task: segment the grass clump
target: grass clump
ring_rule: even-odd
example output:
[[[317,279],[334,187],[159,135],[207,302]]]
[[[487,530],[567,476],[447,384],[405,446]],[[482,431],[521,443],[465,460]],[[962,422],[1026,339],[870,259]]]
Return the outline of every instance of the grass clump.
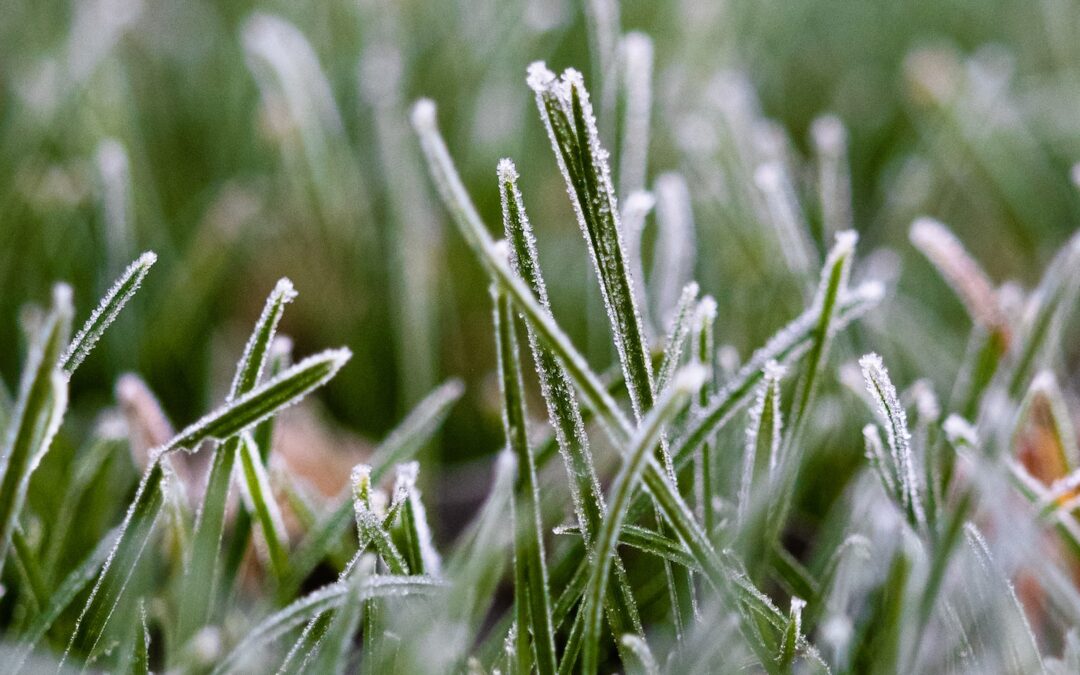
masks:
[[[894,324],[901,290],[858,249],[845,127],[831,115],[812,123],[813,167],[803,167],[780,131],[749,109],[722,112],[727,125],[749,124],[760,147],[733,147],[724,158],[728,193],[761,227],[745,235],[779,271],[783,310],[731,314],[733,288],[707,282],[717,258],[702,233],[698,174],[663,171],[647,193],[655,47],[643,33],[621,34],[611,2],[588,2],[600,115],[620,119],[602,128],[581,72],[530,65],[526,79],[581,235],[599,296],[601,346],[578,347],[543,268],[538,241],[549,234],[526,214],[524,176],[511,158],[500,160],[484,194],[501,210],[500,239],[467,189],[440,128],[435,101],[419,99],[408,114],[415,138],[407,139],[398,93],[366,86],[387,134],[384,160],[407,145],[421,156],[436,191],[490,293],[492,320],[476,330],[493,336],[499,447],[480,507],[469,518],[444,518],[433,495],[443,469],[424,452],[467,389],[454,378],[433,389],[344,476],[338,493],[316,500],[283,449],[288,409],[334,380],[354,354],[343,347],[292,361],[292,341],[277,332],[287,308],[304,304],[288,277],[272,286],[218,406],[175,433],[146,385],[130,374],[118,386],[119,412],[107,410],[78,450],[70,448],[69,387],[140,286],[151,286],[155,253],[144,253],[123,272],[72,339],[72,288],[58,283],[48,307],[24,319],[29,344],[14,397],[0,389],[3,460],[0,488],[0,620],[10,671],[570,673],[618,672],[1069,672],[1080,660],[1080,593],[1072,579],[1080,559],[1080,463],[1062,354],[1080,289],[1080,238],[1067,242],[1032,292],[999,288],[948,227],[928,217],[915,218],[909,237],[966,309],[972,332],[951,394],[939,398],[933,373],[907,383],[909,370],[900,366],[908,326]],[[315,51],[285,19],[257,13],[241,31],[261,93],[296,119],[276,130],[324,230],[342,232],[353,217],[355,165]],[[395,250],[394,292],[404,305],[391,342],[419,359],[420,378],[402,383],[409,395],[433,376],[430,282],[417,251]],[[408,191],[424,189],[412,164],[396,168],[392,211],[423,219],[431,214]],[[777,329],[743,360],[731,344],[759,320]],[[54,489],[34,475],[52,451],[73,463]],[[394,64],[392,50],[365,52],[365,72]],[[422,230],[413,229],[393,241],[401,250],[420,245]],[[123,200],[112,194],[114,227],[124,229]],[[79,551],[65,541],[76,534],[94,545]],[[527,173],[557,175],[537,159]],[[655,233],[645,226],[655,204]]]

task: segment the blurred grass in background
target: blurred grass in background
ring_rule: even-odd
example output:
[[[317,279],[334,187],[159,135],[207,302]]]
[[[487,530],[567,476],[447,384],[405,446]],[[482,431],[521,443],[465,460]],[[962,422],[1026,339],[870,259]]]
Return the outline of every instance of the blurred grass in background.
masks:
[[[10,389],[25,345],[16,320],[28,299],[44,303],[53,279],[71,281],[79,308],[88,308],[127,262],[144,249],[159,253],[158,270],[74,384],[78,409],[95,410],[111,399],[114,380],[124,369],[142,373],[174,420],[191,419],[221,397],[228,368],[275,278],[287,274],[303,295],[282,325],[303,354],[325,344],[349,344],[356,357],[322,396],[334,420],[378,438],[435,383],[453,374],[467,382],[466,403],[452,415],[442,442],[442,460],[453,463],[495,451],[501,443],[487,284],[434,197],[406,121],[407,106],[422,94],[439,102],[442,126],[469,190],[491,226],[499,223],[495,164],[502,155],[518,158],[549,281],[555,314],[599,369],[613,360],[598,294],[562,184],[524,81],[526,64],[540,58],[557,68],[575,64],[597,80],[583,6],[569,0],[234,2],[139,0],[5,0],[0,13],[0,322],[0,373]],[[649,33],[656,47],[655,92],[648,185],[663,171],[682,171],[693,195],[699,249],[697,277],[719,303],[718,339],[745,355],[800,310],[802,297],[764,228],[728,191],[731,146],[750,141],[724,120],[756,106],[788,132],[760,131],[812,171],[812,121],[827,112],[839,116],[849,132],[854,224],[863,236],[863,267],[900,271],[898,292],[865,328],[902,382],[930,373],[942,393],[950,390],[969,327],[960,306],[907,241],[908,225],[919,214],[931,214],[950,224],[998,283],[1014,279],[1027,286],[1077,222],[1078,198],[1068,179],[1080,152],[1080,6],[1068,0],[921,0],[917,2],[625,0],[621,28]],[[794,177],[805,203],[816,204],[810,174]],[[614,134],[616,121],[601,111],[601,133]],[[804,215],[821,232],[816,206]]]

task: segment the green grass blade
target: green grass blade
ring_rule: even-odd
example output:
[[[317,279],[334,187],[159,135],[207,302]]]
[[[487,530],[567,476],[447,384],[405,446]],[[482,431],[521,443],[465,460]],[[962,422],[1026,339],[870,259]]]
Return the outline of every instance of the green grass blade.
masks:
[[[156,254],[151,251],[147,251],[129,265],[101,300],[86,322],[72,340],[59,361],[59,365],[70,377],[92,350],[110,324],[115,320],[119,313],[136,292],[157,259]]]
[[[20,527],[16,526],[12,533],[12,543],[15,553],[15,560],[29,588],[29,597],[35,607],[35,612],[40,612],[48,597],[48,593],[43,572],[36,553]]]
[[[528,599],[528,615],[538,671],[542,673],[555,673],[557,669],[546,563],[544,557],[543,528],[534,457],[528,438],[525,405],[514,316],[509,300],[493,288],[493,296],[496,306],[494,316],[501,388],[503,399],[503,423],[507,444],[517,457],[519,489],[515,501],[515,569],[524,569],[528,589],[515,588],[515,602],[519,603],[522,596]],[[527,627],[519,623],[518,630],[523,634]],[[519,621],[524,614],[518,610]],[[516,573],[515,581],[522,577]]]
[[[403,490],[396,486],[394,499],[384,517],[375,512],[370,497],[371,481],[370,467],[363,464],[353,469],[352,481],[353,487],[353,505],[358,532],[361,542],[361,550],[369,543],[373,544],[383,561],[394,575],[410,575],[409,565],[389,534],[388,527],[400,509],[405,495]]]
[[[887,441],[901,498],[901,506],[913,527],[921,531],[925,531],[926,521],[919,482],[915,469],[911,448],[906,413],[899,400],[896,391],[880,358],[875,354],[867,354],[859,360],[868,391],[877,404],[879,416],[885,424]]]
[[[359,588],[351,591],[348,583],[338,582],[319,589],[299,599],[264,620],[247,633],[244,638],[212,671],[214,675],[220,675],[241,670],[251,661],[258,661],[258,654],[284,635],[306,623],[313,617],[339,607],[349,598],[355,597],[360,600],[387,597],[407,597],[428,595],[442,586],[430,577],[379,575],[366,578]]]
[[[359,570],[346,581],[347,587],[346,594],[341,604],[335,611],[318,646],[318,654],[310,664],[305,664],[305,671],[331,675],[338,675],[346,671],[348,651],[363,614],[364,602],[361,593],[364,583],[370,578]]]
[[[287,576],[289,563],[287,547],[288,543],[284,522],[259,454],[258,448],[249,433],[244,433],[241,440],[240,457],[240,473],[245,501],[249,504],[262,533],[267,549],[271,570],[275,579],[280,580]]]
[[[433,181],[464,239],[495,282],[509,295],[520,312],[524,314],[541,339],[555,352],[586,403],[593,410],[608,432],[617,439],[629,438],[630,424],[598,377],[594,373],[563,331],[543,308],[522,280],[514,274],[504,254],[498,250],[468,195],[454,166],[436,124],[436,110],[433,101],[425,99],[415,103],[412,112],[412,122],[421,143]]]
[[[697,283],[691,281],[682,290],[675,308],[669,332],[665,341],[662,361],[656,376],[656,389],[659,393],[664,390],[680,364],[682,356],[692,325],[695,314],[696,299],[699,288]]]
[[[193,450],[203,441],[208,439],[222,441],[247,429],[268,418],[282,409],[296,403],[313,390],[328,382],[351,357],[351,353],[347,348],[328,350],[306,358],[299,363],[247,393],[227,402],[218,409],[183,430],[158,451],[168,452],[178,449]]]
[[[675,378],[669,391],[664,393],[660,405],[648,415],[629,450],[610,490],[607,515],[594,545],[594,558],[591,563],[584,605],[586,615],[582,648],[582,672],[591,673],[597,670],[602,607],[611,559],[615,550],[620,529],[626,517],[632,495],[646,466],[651,453],[660,440],[664,427],[703,383],[704,371],[699,366],[691,365]]]
[[[421,494],[416,485],[416,474],[418,470],[418,463],[412,462],[406,465],[413,475],[401,513],[404,530],[408,544],[408,557],[410,569],[416,573],[440,576],[442,565],[441,557],[435,548]]]
[[[649,528],[624,523],[619,536],[619,545],[625,545],[678,564],[695,571],[700,571],[697,561],[690,555],[682,544]],[[557,534],[581,534],[578,527],[563,527],[556,530]]]
[[[75,650],[89,658],[93,657],[114,613],[120,604],[121,596],[152,535],[164,502],[165,480],[175,480],[175,476],[166,477],[166,472],[171,473],[171,469],[164,468],[165,456],[152,463],[145,473],[127,513],[108,557],[100,571],[92,591],[78,619],[64,655],[64,660]]]
[[[529,343],[554,436],[570,479],[570,489],[577,520],[584,533],[585,546],[589,546],[595,533],[599,528],[604,512],[603,496],[593,463],[583,417],[569,376],[551,347],[540,341],[532,324],[527,323]],[[545,283],[540,270],[533,232],[517,184],[517,171],[509,159],[499,163],[499,181],[502,200],[504,229],[511,249],[511,262],[514,269],[527,284],[541,307],[550,317],[550,308]],[[619,587],[609,598],[613,613],[613,629],[617,635],[629,629],[641,630],[637,609],[620,559],[616,559],[615,566]],[[536,463],[539,468],[545,459],[536,452]]]
[[[760,502],[763,488],[775,477],[778,464],[782,426],[782,417],[780,409],[780,382],[786,371],[773,360],[765,364],[762,382],[758,389],[755,405],[750,409],[750,421],[747,428],[738,505],[740,520],[746,522],[752,511]]]
[[[792,597],[787,622],[783,634],[780,652],[777,659],[777,664],[781,670],[785,671],[789,670],[794,662],[796,656],[798,641],[801,634],[802,610],[807,605],[805,601],[797,597]]]
[[[20,639],[12,658],[12,672],[18,672],[25,658],[32,652],[63,612],[95,578],[111,552],[118,534],[118,529],[101,538],[93,551],[57,585],[44,604],[41,612],[34,619]]]
[[[0,569],[3,568],[16,524],[26,498],[30,477],[49,448],[63,418],[67,405],[68,379],[58,367],[58,360],[68,338],[72,313],[70,288],[59,284],[54,290],[53,308],[45,320],[29,353],[24,369],[17,403],[4,439],[1,458],[3,475],[0,485]]]
[[[707,370],[706,380],[699,392],[694,409],[699,410],[708,405],[709,398],[715,393],[716,379],[714,326],[717,314],[717,305],[714,297],[706,296],[699,302],[695,311],[691,327],[692,345],[692,360]],[[706,533],[711,537],[716,527],[716,511],[713,507],[713,498],[719,494],[719,490],[714,456],[714,442],[710,440],[703,443],[695,456],[695,488],[698,507]]]
[[[179,634],[178,639],[185,640],[207,620],[220,585],[219,558],[230,484],[237,453],[241,446],[241,439],[237,437],[228,440],[215,450],[200,511],[196,522],[192,548],[189,554],[181,602]],[[288,279],[281,279],[268,298],[238,364],[227,398],[230,401],[254,388],[260,378],[268,358],[277,327],[285,307],[297,294]]]
[[[635,417],[639,420],[653,405],[653,378],[646,340],[629,273],[623,244],[617,203],[612,186],[606,152],[602,149],[590,100],[579,72],[568,68],[560,80],[540,62],[529,67],[528,82],[535,92],[538,109],[545,124],[581,228],[589,248],[608,314],[614,339],[627,382]]]

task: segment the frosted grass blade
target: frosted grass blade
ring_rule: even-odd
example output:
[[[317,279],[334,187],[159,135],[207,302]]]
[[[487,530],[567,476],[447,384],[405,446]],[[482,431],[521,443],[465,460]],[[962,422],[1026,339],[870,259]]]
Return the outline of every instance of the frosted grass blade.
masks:
[[[591,562],[584,604],[586,614],[582,647],[582,671],[588,673],[596,672],[597,666],[602,609],[611,560],[616,548],[619,532],[630,505],[630,500],[653,450],[660,440],[664,427],[703,383],[705,374],[701,366],[689,365],[676,376],[669,391],[664,394],[659,405],[646,417],[629,450],[610,490],[608,502],[608,512],[594,545],[594,558]]]
[[[817,258],[816,252],[812,251],[808,239],[809,229],[800,210],[791,177],[784,163],[778,159],[770,159],[755,169],[753,176],[753,180],[763,200],[767,224],[771,225],[775,232],[780,252],[796,279],[805,280],[812,279]]]
[[[623,36],[619,46],[622,64],[622,82],[625,100],[618,168],[618,193],[625,201],[633,193],[643,189],[646,182],[652,100],[652,84],[654,53],[652,41],[647,34],[635,31]],[[639,275],[639,286],[644,285],[644,278]]]
[[[329,622],[324,637],[319,642],[317,655],[313,662],[304,664],[304,669],[310,672],[332,675],[338,675],[345,672],[348,662],[348,652],[353,636],[358,629],[363,612],[364,602],[361,595],[364,584],[370,577],[358,570],[346,581],[347,587],[345,596]]]
[[[625,523],[620,530],[619,545],[629,546],[664,559],[695,571],[701,571],[696,561],[680,543],[651,529]],[[575,527],[556,528],[556,533],[565,535],[580,534],[579,528]]]
[[[787,622],[783,634],[780,653],[778,654],[777,661],[779,668],[785,671],[791,667],[795,659],[798,640],[801,634],[802,612],[806,605],[805,601],[797,597],[792,597]]]
[[[1051,371],[1043,371],[1035,376],[1020,406],[1013,433],[1011,446],[1033,473],[1045,483],[1051,482],[1080,467],[1080,452],[1077,448],[1076,435],[1063,394],[1056,378]]]
[[[847,132],[841,120],[833,115],[826,115],[813,120],[810,129],[810,135],[814,145],[817,175],[817,186],[822,218],[822,241],[828,241],[831,235],[852,228],[851,176],[848,161]]]
[[[695,411],[707,405],[710,397],[715,393],[716,382],[714,325],[716,320],[717,310],[716,302],[712,296],[706,296],[698,303],[691,323],[692,361],[706,369],[707,375],[693,407]],[[695,495],[700,516],[707,535],[712,536],[716,523],[712,500],[718,493],[713,454],[713,441],[706,441],[695,455]]]
[[[59,365],[70,377],[94,347],[110,324],[115,320],[119,313],[135,293],[158,258],[152,251],[147,251],[129,265],[102,299],[79,331],[71,341],[60,360]]]
[[[97,545],[78,566],[73,569],[55,588],[39,613],[20,638],[13,654],[10,667],[13,672],[19,672],[26,657],[34,651],[38,643],[46,634],[60,616],[75,599],[94,580],[112,550],[119,531],[114,530],[102,538]]]
[[[1009,326],[993,284],[979,264],[969,253],[957,237],[943,224],[931,218],[922,217],[916,220],[910,228],[909,237],[912,243],[934,266],[938,272],[959,298],[973,321],[988,331],[1003,331],[1008,342]]]
[[[164,453],[180,449],[192,451],[204,440],[222,441],[255,425],[281,410],[300,401],[306,394],[328,382],[351,357],[351,352],[345,348],[327,350],[306,358],[299,363],[247,393],[227,402],[221,407],[183,430],[158,451]]]
[[[379,482],[394,464],[411,459],[438,430],[452,407],[464,393],[464,386],[460,380],[452,379],[443,383],[424,398],[397,427],[392,430],[373,452],[370,462],[372,481]],[[283,596],[292,596],[311,572],[342,540],[354,520],[354,507],[351,498],[346,498],[315,530],[307,535],[294,552],[290,560],[290,575],[281,585]]]
[[[751,508],[760,501],[761,489],[775,478],[779,459],[782,419],[780,408],[780,382],[786,371],[773,360],[765,364],[762,382],[758,389],[755,405],[750,409],[743,460],[743,469],[739,492],[738,511],[740,519],[745,523],[751,512]]]
[[[534,457],[528,439],[526,416],[514,317],[509,300],[494,287],[492,294],[496,307],[494,317],[501,388],[503,423],[507,444],[517,457],[518,472],[515,505],[515,581],[526,580],[527,588],[515,587],[515,605],[520,607],[522,602],[527,602],[529,625],[532,636],[537,668],[540,673],[555,673],[557,669],[549,592],[548,575],[544,557],[543,528]],[[525,625],[519,623],[518,630],[525,633]],[[517,615],[519,620],[526,615],[519,609]]]
[[[513,273],[505,256],[497,248],[463,186],[436,125],[435,106],[431,100],[423,99],[415,104],[412,111],[412,122],[422,145],[433,181],[466,242],[496,283],[508,294],[536,331],[538,336],[556,353],[585,400],[603,423],[606,430],[618,439],[629,436],[630,424],[599,379],[593,372],[562,330],[542,308],[523,281]]]
[[[807,358],[805,373],[801,381],[793,411],[789,437],[787,441],[789,445],[798,442],[817,388],[817,383],[839,324],[840,300],[846,294],[857,234],[849,230],[838,234],[834,246],[829,253],[822,271],[818,289],[813,302],[818,318],[813,334],[813,340]]]
[[[649,304],[646,297],[646,280],[643,260],[642,243],[647,216],[656,203],[652,193],[638,190],[624,195],[622,217],[624,244],[627,264],[631,277],[638,280],[634,285],[635,301],[641,313],[642,322],[648,336],[655,340],[657,330],[649,311]]]
[[[599,529],[605,509],[602,492],[596,474],[582,416],[570,378],[552,348],[540,341],[532,324],[528,323],[527,328],[530,347],[554,434],[570,480],[570,489],[578,523],[584,533],[585,546],[590,545],[594,534]],[[532,229],[517,184],[517,172],[512,162],[503,159],[498,170],[503,209],[504,227],[511,250],[511,266],[528,285],[541,307],[550,317],[550,308],[545,283],[541,272]],[[608,599],[616,616],[611,617],[616,635],[628,629],[641,630],[637,609],[620,559],[615,560],[615,572],[618,577],[618,592]],[[543,462],[537,452],[537,466]]]
[[[699,289],[696,282],[690,282],[683,288],[670,321],[671,325],[664,346],[663,357],[656,376],[656,391],[662,392],[679,366],[688,336],[690,335],[691,323],[695,315],[696,298]]]
[[[569,68],[559,80],[541,63],[533,63],[529,69],[528,83],[535,93],[537,105],[546,128],[583,234],[586,239],[608,313],[614,339],[627,382],[635,417],[639,419],[653,406],[653,389],[651,363],[624,251],[617,201],[612,188],[606,150],[601,147],[591,104],[579,72]]]
[[[867,354],[859,360],[868,391],[877,403],[879,416],[885,424],[888,445],[901,498],[901,505],[912,526],[921,531],[925,529],[926,523],[919,483],[915,470],[911,448],[906,413],[899,401],[896,391],[879,356],[875,354]]]
[[[250,434],[245,432],[241,437],[239,474],[242,479],[243,494],[258,522],[266,545],[271,569],[275,578],[279,580],[287,577],[289,564],[288,551],[288,540],[283,519],[256,445]]]
[[[185,590],[181,597],[180,639],[185,639],[207,620],[219,586],[219,559],[225,514],[236,456],[242,441],[236,437],[228,440],[215,450],[201,508],[196,522],[192,548],[186,569]],[[267,300],[237,366],[227,397],[228,402],[248,392],[257,384],[265,367],[281,316],[286,305],[297,296],[293,286],[287,278],[279,280]]]
[[[1035,370],[1039,368],[1042,355],[1058,340],[1069,312],[1074,311],[1080,291],[1080,276],[1075,272],[1080,266],[1080,233],[1076,233],[1068,241],[1050,264],[1034,294],[1029,314],[1017,335],[1010,358],[1010,368],[1008,372],[1008,391],[1011,396],[1018,398]]]
[[[344,582],[336,582],[312,592],[267,618],[251,630],[226,658],[218,662],[212,672],[216,675],[233,672],[257,658],[257,654],[282,636],[306,623],[314,616],[339,607],[350,597],[350,586]],[[364,600],[373,598],[421,596],[430,594],[441,587],[440,583],[430,578],[418,576],[376,575],[365,579],[358,589],[354,589],[355,599]]]
[[[680,292],[693,278],[697,251],[694,218],[689,189],[684,178],[676,173],[669,172],[659,175],[654,185],[657,231],[650,284],[653,314],[661,323],[669,323],[672,319],[672,308],[677,307],[680,297]]]
[[[58,285],[54,288],[53,306],[40,329],[31,347],[24,366],[17,402],[3,440],[2,465],[3,476],[0,480],[0,569],[3,568],[19,516],[25,501],[31,475],[49,449],[67,408],[68,378],[58,367],[58,360],[68,338],[72,313],[70,288],[65,285]]]
[[[122,525],[118,539],[80,616],[77,629],[71,638],[65,656],[74,648],[90,653],[96,649],[114,611],[152,533],[163,503],[163,491],[169,453],[181,448],[195,448],[205,439],[226,440],[231,436],[247,429],[297,401],[332,378],[351,355],[346,349],[338,349],[311,356],[262,385],[231,401],[187,428],[167,443],[152,452],[151,464],[146,471]]]
[[[48,596],[48,591],[46,587],[41,565],[33,548],[20,527],[16,526],[12,533],[12,544],[15,554],[15,560],[20,573],[27,585],[29,590],[28,598],[34,606],[35,613],[41,611]]]

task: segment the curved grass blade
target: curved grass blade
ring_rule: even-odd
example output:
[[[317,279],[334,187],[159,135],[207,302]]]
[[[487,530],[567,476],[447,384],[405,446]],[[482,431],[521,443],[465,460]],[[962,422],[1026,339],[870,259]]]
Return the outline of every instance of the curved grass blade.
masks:
[[[426,595],[441,587],[440,583],[430,578],[417,576],[378,575],[366,578],[362,584],[350,594],[350,585],[344,582],[338,582],[319,589],[303,597],[266,619],[250,631],[228,656],[217,664],[212,672],[216,675],[235,672],[251,660],[255,658],[256,654],[290,631],[299,627],[315,616],[339,607],[349,598],[364,599],[392,597],[408,597]]]
[[[615,550],[620,529],[629,509],[631,496],[640,479],[651,453],[660,440],[664,427],[703,383],[705,374],[701,366],[689,365],[673,381],[670,390],[664,394],[660,404],[646,418],[632,444],[610,490],[607,515],[594,545],[594,558],[591,562],[584,605],[586,614],[582,647],[582,672],[593,673],[597,668],[598,652],[603,599],[609,572],[608,568]]]
[[[192,451],[204,440],[223,441],[257,424],[283,409],[300,401],[306,394],[328,382],[351,357],[351,352],[346,348],[328,350],[306,358],[299,363],[247,393],[227,402],[218,409],[183,430],[157,452],[165,453],[181,449]]]
[[[920,531],[925,531],[926,521],[911,449],[906,413],[899,401],[896,391],[879,356],[875,354],[867,354],[859,360],[868,391],[877,403],[879,416],[885,424],[893,468],[901,498],[901,505],[911,525]]]
[[[214,453],[206,489],[196,525],[181,600],[179,639],[186,640],[207,620],[219,586],[219,558],[230,484],[237,453],[241,445],[241,439],[235,436],[219,446]],[[268,298],[240,359],[226,399],[230,401],[254,388],[262,375],[278,325],[286,304],[297,296],[290,279],[280,279]]]
[[[493,287],[492,295],[496,306],[494,316],[501,389],[503,398],[502,413],[507,444],[517,457],[518,473],[515,506],[515,604],[518,608],[519,634],[525,635],[525,625],[520,622],[524,616],[528,616],[539,673],[555,673],[557,669],[547,571],[544,556],[540,503],[533,452],[529,446],[524,398],[514,317],[508,298]],[[524,589],[519,584],[522,580],[528,584]],[[528,607],[527,615],[521,610]]]
[[[626,664],[628,674],[639,675],[660,675],[660,669],[652,653],[644,639],[634,634],[624,634],[620,639],[622,646],[635,657],[632,662]]]
[[[49,448],[62,420],[67,406],[68,378],[58,367],[58,360],[68,338],[72,312],[70,287],[58,284],[54,289],[53,307],[45,320],[29,353],[24,367],[17,403],[3,441],[2,464],[3,477],[0,481],[0,571],[3,568],[16,524],[26,498],[30,477]]]
[[[129,265],[101,300],[86,322],[72,340],[59,361],[59,366],[70,377],[92,350],[110,324],[115,320],[119,313],[135,293],[158,258],[153,251],[147,251]]]
[[[527,328],[530,347],[556,441],[570,479],[570,490],[578,523],[583,530],[585,545],[589,546],[602,521],[605,508],[602,493],[593,463],[583,417],[569,376],[551,347],[539,340],[532,324],[528,323]],[[517,184],[517,173],[510,159],[499,163],[499,178],[503,209],[504,229],[511,248],[511,265],[528,285],[541,307],[550,317],[550,310],[545,283],[541,273],[532,230]],[[618,634],[630,629],[641,631],[640,621],[634,599],[620,559],[616,559],[614,565],[619,591],[608,598],[612,608],[613,633]],[[544,459],[537,451],[535,460],[538,467],[542,466]]]

